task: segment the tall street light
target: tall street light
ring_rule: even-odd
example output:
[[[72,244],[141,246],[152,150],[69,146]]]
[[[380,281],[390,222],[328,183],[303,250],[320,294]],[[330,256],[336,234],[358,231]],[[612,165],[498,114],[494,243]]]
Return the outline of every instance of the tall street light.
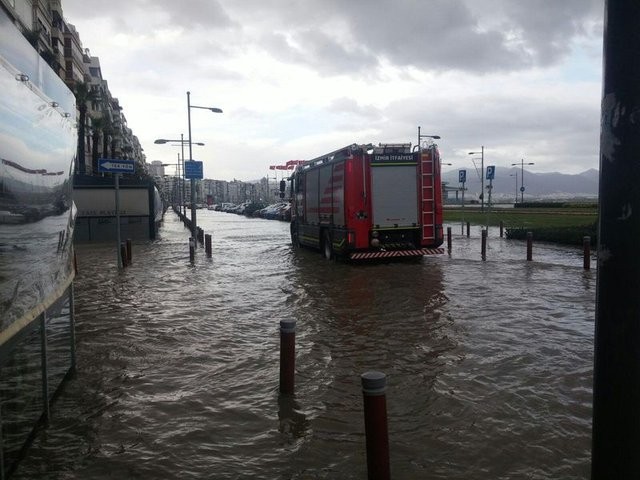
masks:
[[[514,174],[510,174],[510,177],[515,177],[515,202],[513,203],[517,203],[518,197],[518,180],[517,169],[516,172]]]
[[[187,92],[188,130],[189,139],[188,137],[189,150],[189,161],[193,161],[192,154],[191,120],[191,116],[190,113],[192,108],[195,108],[209,110],[214,113],[223,113],[222,109],[214,107],[207,107],[191,105],[190,98],[190,92],[188,90]],[[190,178],[191,192],[191,212],[192,232],[192,236],[195,240],[197,236],[196,211],[195,178]]]
[[[484,146],[481,146],[481,151],[468,152],[469,155],[480,154],[481,154],[481,197],[480,195],[481,203],[481,211],[484,212],[484,180],[485,176],[484,167]]]
[[[436,140],[442,138],[438,135],[431,135],[421,134],[421,128],[422,127],[418,126],[418,145],[421,150],[421,142],[422,138],[427,138]]]
[[[172,205],[175,210],[176,203],[180,206],[180,184],[178,180],[177,185],[175,182],[172,186],[171,194],[172,200]],[[176,171],[174,175],[174,179],[180,179],[180,156],[178,153],[178,163],[162,163],[161,165],[162,167],[171,166],[176,167]],[[163,177],[168,177],[168,175],[164,174]]]
[[[182,146],[181,147],[182,169],[182,173],[181,177],[182,179],[181,200],[181,204],[184,208],[183,214],[186,218],[186,205],[184,199],[185,188],[184,187],[184,179],[185,175],[184,170],[184,145],[188,143],[188,141],[184,140],[184,136],[181,132],[181,139],[178,140],[174,139],[156,139],[153,144],[166,144],[168,143]],[[193,142],[194,145],[204,146],[205,144],[201,142]]]
[[[524,165],[534,165],[534,163],[532,162],[525,163],[523,158],[520,163],[513,163],[510,165],[515,166],[521,165],[521,185],[520,189],[521,195],[521,203],[524,203],[524,193],[525,189],[524,184]]]

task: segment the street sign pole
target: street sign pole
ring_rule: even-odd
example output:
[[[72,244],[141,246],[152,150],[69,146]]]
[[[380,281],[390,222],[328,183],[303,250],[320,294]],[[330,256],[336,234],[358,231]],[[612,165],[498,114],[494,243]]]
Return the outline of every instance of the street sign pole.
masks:
[[[464,234],[464,196],[465,192],[466,174],[466,170],[459,170],[459,181],[462,185],[462,217],[461,222],[462,234]]]
[[[118,268],[124,268],[124,260],[122,257],[120,245],[121,245],[120,205],[119,188],[119,179],[121,173],[135,173],[135,163],[133,160],[123,159],[116,159],[102,158],[98,160],[98,172],[106,172],[114,174],[116,230]]]
[[[495,166],[491,165],[486,167],[486,179],[489,180],[489,184],[487,188],[489,192],[487,207],[487,213],[489,213],[491,206],[492,184],[492,182],[495,177]],[[485,217],[486,221],[486,227],[488,232],[488,217],[489,216]]]
[[[492,180],[494,179],[490,179],[488,188],[489,190],[488,207],[490,210],[492,203],[491,204],[492,187]]]
[[[197,234],[196,211],[196,194],[195,190],[196,186],[195,179],[191,177],[190,181],[191,191],[191,210],[192,232],[192,236],[194,239],[195,248],[197,248],[198,243],[197,238]]]
[[[120,206],[119,183],[120,173],[114,173],[115,181],[115,209],[116,221],[117,245],[116,252],[117,250],[118,268],[120,269],[124,268],[124,264],[122,256],[121,247],[121,238],[120,215]]]
[[[191,209],[192,231],[193,238],[197,238],[196,215],[196,179],[203,179],[203,161],[190,160],[185,162],[185,177],[190,180],[191,190]]]
[[[464,233],[464,209],[465,203],[464,199],[465,193],[465,183],[467,182],[462,182],[462,214],[461,225],[462,233]]]

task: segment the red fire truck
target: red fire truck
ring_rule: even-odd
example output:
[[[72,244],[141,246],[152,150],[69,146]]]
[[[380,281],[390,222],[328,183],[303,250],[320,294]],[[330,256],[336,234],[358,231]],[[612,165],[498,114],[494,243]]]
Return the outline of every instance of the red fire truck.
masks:
[[[305,162],[297,167],[290,178],[291,208],[291,237],[294,247],[305,246],[319,249],[328,260],[336,256],[354,260],[393,257],[414,257],[445,252],[440,246],[443,242],[441,174],[439,152],[435,144],[422,148],[404,144],[359,145],[353,144]]]

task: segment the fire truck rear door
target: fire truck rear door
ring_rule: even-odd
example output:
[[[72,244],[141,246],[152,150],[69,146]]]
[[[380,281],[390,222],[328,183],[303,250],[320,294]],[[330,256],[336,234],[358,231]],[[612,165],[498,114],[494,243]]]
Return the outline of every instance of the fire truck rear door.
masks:
[[[372,190],[371,194],[372,208],[372,223],[374,228],[405,227],[414,227],[419,225],[417,187],[417,165],[392,165],[378,166],[371,164],[371,180]]]

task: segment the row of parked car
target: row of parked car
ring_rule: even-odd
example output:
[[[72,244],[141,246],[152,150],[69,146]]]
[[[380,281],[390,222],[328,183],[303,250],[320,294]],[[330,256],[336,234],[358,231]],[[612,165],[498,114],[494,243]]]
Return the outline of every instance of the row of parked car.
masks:
[[[290,211],[291,205],[287,202],[280,202],[275,204],[265,205],[261,203],[251,202],[246,202],[241,204],[237,204],[225,203],[213,206],[208,208],[218,211],[221,211],[229,213],[233,213],[262,218],[286,221],[290,221],[291,217]]]

